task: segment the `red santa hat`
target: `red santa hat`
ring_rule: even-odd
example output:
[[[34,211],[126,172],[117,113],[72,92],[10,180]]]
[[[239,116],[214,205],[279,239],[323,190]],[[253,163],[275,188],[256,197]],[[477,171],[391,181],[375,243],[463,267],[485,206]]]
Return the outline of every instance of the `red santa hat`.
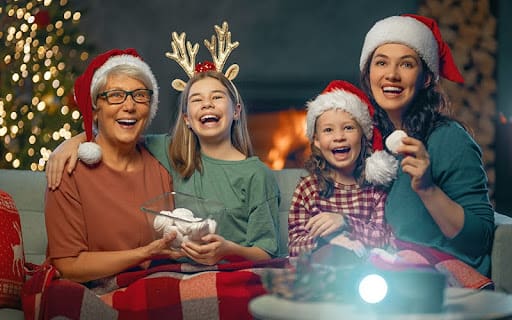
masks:
[[[307,103],[306,130],[307,137],[312,141],[314,136],[316,120],[322,113],[331,109],[340,110],[350,113],[361,127],[364,135],[372,144],[372,155],[366,159],[365,170],[365,179],[370,183],[378,185],[388,185],[395,179],[398,166],[398,162],[396,158],[384,150],[382,135],[379,129],[373,125],[374,108],[368,98],[362,91],[352,84],[348,82],[340,80],[332,80],[324,90],[324,91],[313,100]]]
[[[80,160],[90,165],[101,161],[101,149],[96,143],[92,142],[94,140],[93,133],[93,111],[96,107],[93,102],[97,98],[91,96],[93,89],[100,79],[104,78],[112,68],[122,65],[129,65],[139,69],[150,79],[150,86],[148,89],[153,90],[153,94],[150,106],[149,124],[156,114],[158,106],[158,85],[155,77],[148,64],[145,63],[135,49],[129,48],[125,50],[117,49],[113,49],[97,56],[91,62],[83,74],[76,79],[74,86],[74,97],[82,115],[87,142],[81,144],[78,151],[78,155]]]
[[[457,67],[453,59],[449,46],[443,41],[441,33],[435,20],[423,16],[410,14],[405,14],[400,16],[393,16],[380,20],[370,29],[365,38],[360,58],[360,70],[362,70],[376,48],[387,43],[397,43],[406,45],[415,50],[426,63],[429,69],[434,73],[436,80],[441,76],[451,81],[463,84],[464,80]]]

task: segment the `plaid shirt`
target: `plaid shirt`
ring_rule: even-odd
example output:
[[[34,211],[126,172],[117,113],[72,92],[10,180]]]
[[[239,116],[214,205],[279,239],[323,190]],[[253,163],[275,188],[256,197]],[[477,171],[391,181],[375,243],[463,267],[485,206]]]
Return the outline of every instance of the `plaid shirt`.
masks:
[[[346,224],[341,231],[347,231],[349,239],[361,241],[365,246],[373,248],[377,247],[384,248],[392,244],[394,237],[390,226],[384,220],[384,207],[387,194],[383,191],[372,186],[362,187],[355,185],[346,185],[335,183],[333,196],[326,199],[320,197],[317,180],[312,176],[307,176],[298,183],[293,196],[289,214],[289,241],[288,245],[290,256],[298,256],[301,252],[313,249],[317,246],[317,239],[311,236],[305,227],[309,219],[315,215],[324,212],[338,213],[344,215]]]

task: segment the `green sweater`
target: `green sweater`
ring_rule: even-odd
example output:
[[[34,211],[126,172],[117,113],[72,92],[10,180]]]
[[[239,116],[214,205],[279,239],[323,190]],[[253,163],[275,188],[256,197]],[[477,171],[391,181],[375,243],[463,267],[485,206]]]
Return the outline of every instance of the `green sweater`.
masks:
[[[480,148],[467,132],[457,123],[453,122],[435,129],[427,141],[427,149],[430,156],[432,176],[435,184],[441,188],[450,198],[462,206],[464,210],[464,226],[458,235],[452,239],[445,237],[429,213],[416,193],[411,189],[411,178],[400,169],[397,178],[393,184],[387,199],[385,210],[386,217],[398,239],[409,241],[433,247],[453,255],[475,268],[481,273],[488,276],[490,272],[490,252],[494,230],[494,212],[488,197],[487,178],[481,159],[482,154]]]
[[[224,212],[216,217],[218,224],[218,233],[227,239],[246,247],[256,246],[264,250],[274,257],[286,255],[283,251],[283,245],[279,244],[279,209],[280,195],[279,188],[274,176],[268,167],[256,157],[251,157],[241,161],[227,161],[215,159],[202,155],[203,173],[195,171],[191,177],[185,180],[177,174],[170,164],[168,154],[170,135],[148,135],[146,139],[146,145],[148,149],[169,171],[173,177],[174,190],[208,199],[212,199],[222,202],[225,207]]]

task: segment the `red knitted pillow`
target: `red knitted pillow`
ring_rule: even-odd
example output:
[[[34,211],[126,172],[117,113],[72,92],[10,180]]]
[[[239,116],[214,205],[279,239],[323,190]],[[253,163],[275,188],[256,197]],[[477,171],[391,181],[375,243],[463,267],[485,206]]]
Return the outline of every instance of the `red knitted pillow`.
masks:
[[[20,218],[14,202],[11,196],[3,190],[0,190],[0,284],[0,307],[14,308],[21,309],[21,291],[25,278],[24,264],[25,260],[22,239]]]

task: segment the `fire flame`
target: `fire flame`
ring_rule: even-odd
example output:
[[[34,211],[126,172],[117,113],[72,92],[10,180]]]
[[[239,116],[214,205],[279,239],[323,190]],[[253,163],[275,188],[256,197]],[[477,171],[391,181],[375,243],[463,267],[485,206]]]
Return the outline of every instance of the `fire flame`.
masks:
[[[273,169],[281,169],[285,167],[287,157],[294,152],[300,152],[299,156],[304,156],[304,150],[308,150],[308,140],[306,137],[306,125],[305,121],[306,113],[304,110],[290,110],[278,112],[279,126],[272,136],[272,147],[268,152],[266,162]]]
[[[270,168],[278,170],[287,167],[303,167],[303,162],[310,152],[309,147],[309,142],[305,134],[306,130],[306,122],[305,124],[306,110],[289,109],[280,111],[264,113],[251,114],[248,118],[248,124],[249,130],[255,151],[262,161],[267,164]]]

